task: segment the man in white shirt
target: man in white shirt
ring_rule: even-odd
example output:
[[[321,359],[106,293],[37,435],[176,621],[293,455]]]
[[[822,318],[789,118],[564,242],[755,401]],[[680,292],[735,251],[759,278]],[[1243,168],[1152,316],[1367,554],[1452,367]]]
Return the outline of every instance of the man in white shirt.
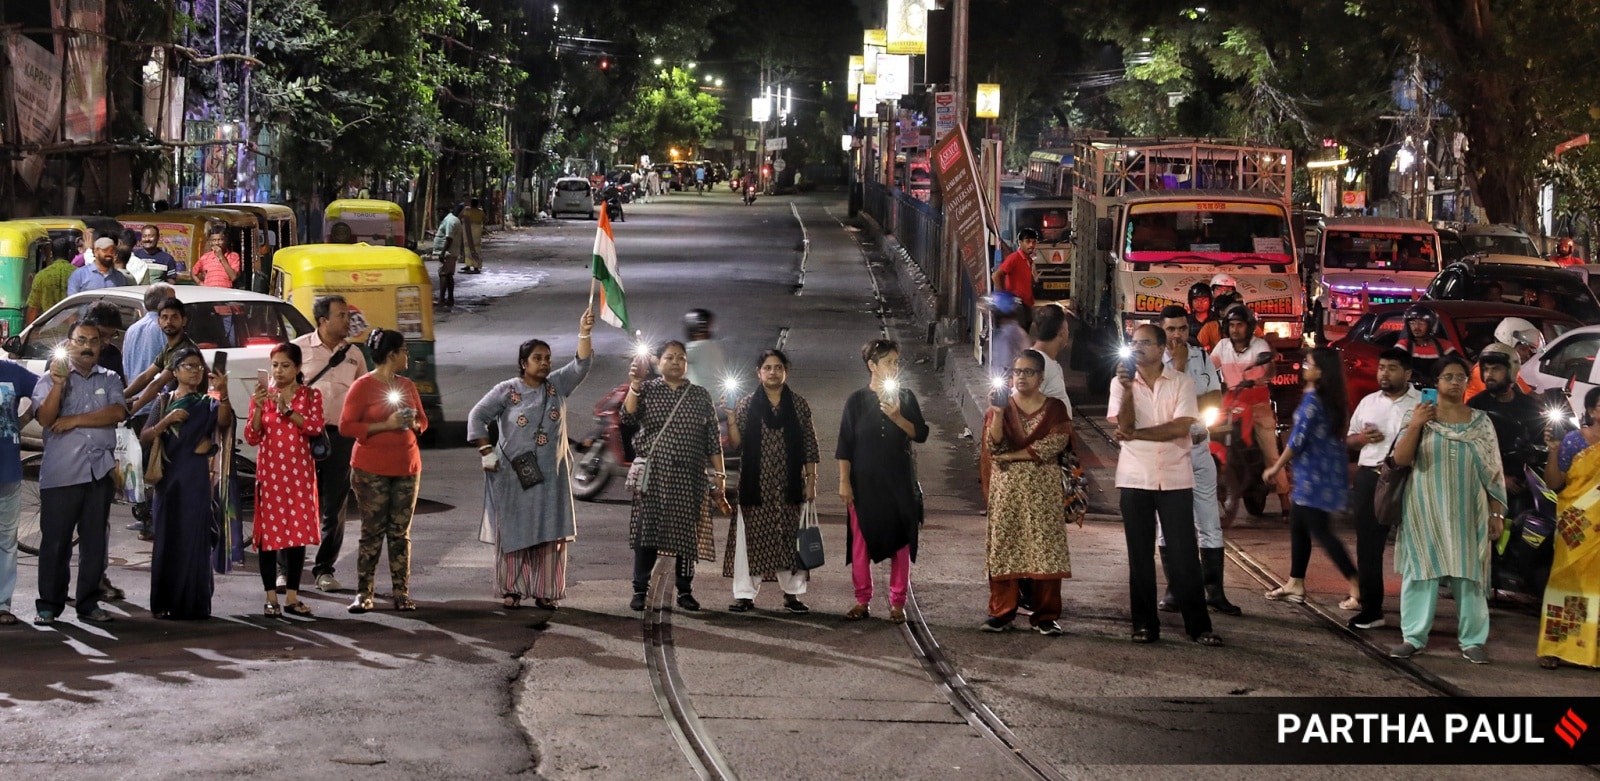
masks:
[[[1223,584],[1225,565],[1220,508],[1217,491],[1218,479],[1216,464],[1211,453],[1209,431],[1201,420],[1191,425],[1190,436],[1192,444],[1190,453],[1195,482],[1194,493],[1194,521],[1198,539],[1201,573],[1207,606],[1226,615],[1242,615],[1242,610],[1227,600]],[[1167,351],[1163,362],[1166,367],[1184,372],[1193,381],[1198,409],[1217,408],[1221,402],[1221,386],[1212,364],[1197,347],[1190,344],[1190,321],[1188,311],[1183,306],[1171,305],[1162,310],[1162,327],[1167,339]],[[1171,590],[1171,568],[1164,538],[1158,535],[1158,548],[1169,586],[1157,607],[1164,612],[1176,612],[1178,607]]]
[[[1210,355],[1213,365],[1218,369],[1225,389],[1245,388],[1238,394],[1238,401],[1249,407],[1255,443],[1261,449],[1266,464],[1275,463],[1279,454],[1275,417],[1271,404],[1272,364],[1256,365],[1259,355],[1273,353],[1271,346],[1263,339],[1255,335],[1256,319],[1253,312],[1244,304],[1235,304],[1224,313],[1221,323],[1228,336],[1215,346]],[[1290,507],[1288,475],[1284,470],[1277,474],[1275,488],[1285,518]],[[1236,487],[1229,492],[1230,502],[1224,514],[1229,518],[1233,518],[1242,490]]]
[[[1412,356],[1405,349],[1389,348],[1380,353],[1377,372],[1379,390],[1363,398],[1350,416],[1346,447],[1359,450],[1358,469],[1354,478],[1351,505],[1357,528],[1357,576],[1362,610],[1347,623],[1352,629],[1365,630],[1384,626],[1384,554],[1389,528],[1377,523],[1374,500],[1380,466],[1389,454],[1406,415],[1417,407],[1421,400],[1420,393],[1411,386]]]
[[[350,464],[354,441],[339,432],[338,424],[346,396],[352,384],[367,372],[364,354],[347,341],[350,323],[348,302],[341,295],[317,297],[312,306],[317,329],[294,340],[302,349],[302,373],[322,395],[326,433],[332,447],[329,456],[316,464],[319,512],[321,521],[321,540],[313,565],[313,574],[318,590],[325,592],[340,591],[342,586],[333,575],[344,537],[344,514],[350,487]]]
[[[1118,427],[1112,436],[1122,444],[1116,475],[1128,554],[1130,603],[1134,643],[1150,643],[1159,639],[1160,628],[1155,581],[1155,540],[1158,521],[1167,542],[1172,586],[1190,639],[1209,647],[1223,644],[1213,632],[1201,584],[1193,515],[1194,474],[1190,454],[1190,429],[1199,416],[1192,382],[1187,375],[1162,366],[1166,334],[1154,324],[1138,325],[1129,341],[1135,370],[1122,363],[1111,385],[1106,417]]]
[[[1066,321],[1066,310],[1058,303],[1051,303],[1036,309],[1033,318],[1033,334],[1035,340],[1031,349],[1038,351],[1047,358],[1041,390],[1044,395],[1059,400],[1066,406],[1069,416],[1073,415],[1073,408],[1065,388],[1063,371],[1058,359],[1059,353],[1067,344],[1069,337]]]

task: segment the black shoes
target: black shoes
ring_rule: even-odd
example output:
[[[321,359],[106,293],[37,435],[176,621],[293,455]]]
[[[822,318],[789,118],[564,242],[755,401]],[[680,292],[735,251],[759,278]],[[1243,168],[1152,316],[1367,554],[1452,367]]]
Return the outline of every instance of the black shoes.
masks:
[[[787,612],[794,614],[805,614],[810,612],[810,608],[803,602],[794,595],[785,594],[784,607]]]
[[[1039,623],[1035,628],[1041,635],[1050,636],[1056,636],[1063,635],[1064,631],[1057,621],[1051,620]]]
[[[1231,603],[1226,597],[1223,586],[1225,567],[1224,548],[1201,548],[1200,553],[1202,579],[1206,602],[1209,608],[1225,615],[1238,616],[1242,614],[1242,609]]]
[[[748,612],[753,609],[753,600],[745,598],[737,598],[728,608],[728,612],[735,612],[739,613]]]
[[[1000,633],[1008,631],[1011,625],[1011,620],[1006,618],[996,617],[989,617],[979,625],[979,631],[994,633]]]
[[[683,593],[678,596],[676,603],[679,608],[690,612],[699,611],[701,607],[700,603],[689,593]]]
[[[1385,618],[1381,612],[1373,613],[1370,614],[1364,611],[1347,622],[1348,627],[1355,630],[1369,630],[1384,627],[1386,624]]]
[[[646,592],[635,592],[629,604],[630,611],[641,612],[645,609],[646,597]]]

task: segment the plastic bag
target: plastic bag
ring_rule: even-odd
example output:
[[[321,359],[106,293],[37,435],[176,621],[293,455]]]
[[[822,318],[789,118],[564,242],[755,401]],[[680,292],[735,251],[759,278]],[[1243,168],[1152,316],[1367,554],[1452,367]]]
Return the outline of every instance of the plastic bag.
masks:
[[[140,504],[146,499],[146,488],[143,476],[146,467],[138,435],[129,426],[117,426],[116,431],[116,442],[115,451],[116,467],[114,472],[115,482],[121,498],[129,504]]]

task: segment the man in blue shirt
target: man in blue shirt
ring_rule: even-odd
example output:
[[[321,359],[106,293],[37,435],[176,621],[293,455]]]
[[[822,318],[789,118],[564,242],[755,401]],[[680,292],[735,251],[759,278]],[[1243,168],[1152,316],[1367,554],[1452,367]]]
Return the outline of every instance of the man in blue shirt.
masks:
[[[62,345],[65,354],[50,361],[50,372],[39,380],[32,395],[35,416],[44,431],[44,448],[39,480],[42,540],[38,559],[39,577],[36,625],[50,625],[66,607],[74,532],[79,536],[79,571],[75,606],[81,620],[100,624],[113,619],[100,605],[102,579],[107,566],[107,525],[114,492],[112,472],[115,467],[115,428],[126,416],[124,390],[116,374],[97,364],[102,342],[98,327],[80,323],[73,328],[70,339]]]
[[[1215,611],[1229,615],[1240,615],[1242,610],[1227,600],[1223,586],[1225,564],[1218,492],[1218,472],[1210,450],[1209,431],[1203,421],[1191,425],[1191,455],[1195,481],[1193,505],[1202,576],[1207,605]],[[1164,361],[1167,366],[1183,371],[1193,380],[1198,404],[1201,409],[1221,407],[1221,382],[1211,362],[1197,345],[1191,341],[1189,311],[1176,304],[1162,309],[1162,327],[1167,337],[1168,352]],[[1163,611],[1176,612],[1179,608],[1169,588],[1157,607]],[[1170,573],[1164,540],[1157,539],[1164,570]]]
[[[130,284],[125,276],[114,267],[116,241],[109,237],[101,237],[94,242],[94,264],[87,263],[72,274],[68,281],[67,295],[70,296],[82,291],[124,286]]]
[[[174,297],[175,290],[169,285],[158,283],[148,287],[143,299],[146,314],[128,328],[124,335],[122,345],[124,378],[137,378],[155,363],[164,350],[168,340],[159,322],[158,311],[166,299]],[[153,539],[150,527],[150,505],[148,499],[132,507],[136,521],[127,528],[139,532],[140,539]],[[135,433],[142,432],[144,424],[155,405],[154,401],[134,412],[128,424]],[[146,228],[145,238],[148,243],[153,226]]]
[[[10,609],[17,578],[17,546],[20,515],[22,474],[20,454],[20,426],[18,416],[18,400],[33,393],[38,377],[20,364],[9,360],[0,360],[0,626],[16,625],[17,620]]]

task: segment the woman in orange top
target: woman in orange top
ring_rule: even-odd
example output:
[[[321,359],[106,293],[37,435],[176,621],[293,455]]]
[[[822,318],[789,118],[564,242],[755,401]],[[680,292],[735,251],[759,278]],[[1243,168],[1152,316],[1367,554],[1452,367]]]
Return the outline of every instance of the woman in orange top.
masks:
[[[415,610],[417,605],[409,596],[410,528],[420,480],[421,459],[417,438],[428,426],[418,391],[410,380],[400,375],[409,364],[404,338],[398,331],[374,329],[366,342],[377,369],[355,381],[348,391],[340,419],[340,433],[355,440],[351,464],[351,480],[362,519],[357,567],[358,575],[357,594],[348,611],[362,614],[373,608],[373,591],[376,565],[387,539],[394,608],[398,610]]]

